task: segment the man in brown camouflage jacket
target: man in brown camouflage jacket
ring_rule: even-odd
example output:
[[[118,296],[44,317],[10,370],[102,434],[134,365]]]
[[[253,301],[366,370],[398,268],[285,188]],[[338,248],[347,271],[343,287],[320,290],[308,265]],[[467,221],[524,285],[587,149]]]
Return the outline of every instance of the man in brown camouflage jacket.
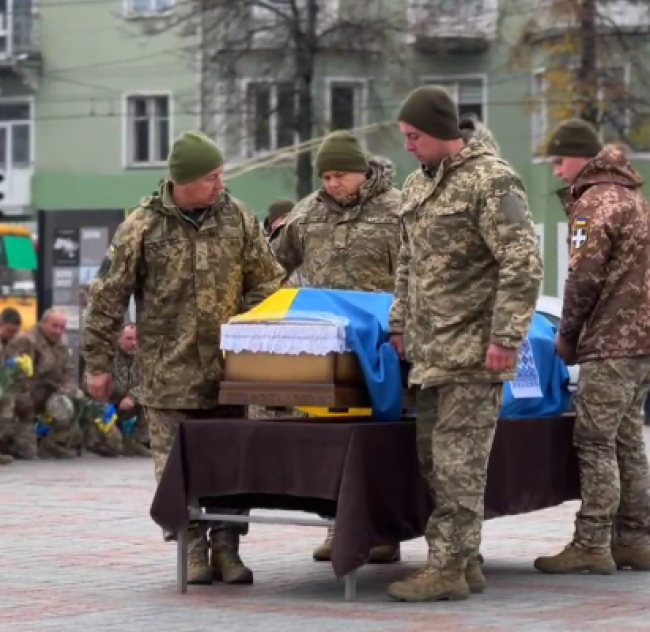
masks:
[[[317,154],[316,165],[322,184],[321,188],[298,203],[283,228],[275,249],[277,258],[290,274],[300,268],[301,285],[318,288],[393,293],[399,241],[398,215],[400,192],[392,186],[392,179],[386,165],[370,159],[363,152],[357,139],[348,132],[334,132],[325,138]],[[369,563],[390,563],[400,559],[399,545],[378,546],[370,552]],[[315,561],[330,561],[334,531],[329,529],[324,543],[313,552]]]
[[[36,435],[34,429],[34,415],[47,415],[52,422],[48,434],[39,441],[38,452],[42,458],[71,458],[76,455],[70,448],[74,436],[75,402],[83,398],[76,379],[72,358],[69,347],[64,341],[64,336],[67,325],[67,314],[53,308],[45,312],[38,325],[33,329],[16,337],[9,346],[9,350],[12,355],[19,356],[27,355],[31,358],[34,371],[33,377],[29,378],[30,387],[29,402],[17,409],[18,418],[15,441],[25,446],[36,444]],[[49,414],[53,409],[57,411],[53,416]]]
[[[424,567],[406,579],[391,584],[388,591],[392,598],[405,601],[459,600],[486,589],[479,558],[487,467],[502,400],[503,383],[515,378],[519,350],[528,331],[536,305],[542,273],[538,242],[522,181],[512,167],[496,153],[496,145],[482,126],[459,121],[457,106],[443,87],[421,87],[409,95],[401,109],[398,121],[408,149],[423,165],[408,178],[403,188],[400,223],[401,238],[390,327],[392,344],[411,364],[409,384],[417,390],[417,452],[423,474],[437,503],[427,526],[428,560]]]
[[[118,420],[117,424],[122,434],[122,455],[127,456],[152,456],[148,448],[149,436],[145,418],[138,403],[137,393],[139,381],[139,374],[136,360],[137,342],[137,335],[136,324],[127,324],[122,329],[118,342],[113,363],[113,389],[110,400],[118,411]],[[133,428],[127,425],[132,420],[136,420]]]
[[[570,186],[563,196],[571,229],[569,274],[564,289],[563,311],[557,341],[557,352],[569,364],[580,364],[576,401],[574,440],[579,458],[582,502],[571,543],[557,556],[537,558],[535,565],[538,570],[549,573],[582,573],[609,574],[620,568],[650,571],[650,517],[649,472],[643,437],[643,407],[650,388],[650,207],[641,193],[642,179],[631,165],[623,149],[612,145],[602,147],[596,131],[585,121],[572,119],[560,125],[549,139],[547,154],[552,158],[556,174]]]
[[[223,185],[223,156],[213,141],[200,132],[187,132],[175,141],[169,159],[169,178],[162,183],[158,193],[142,201],[121,224],[92,285],[83,338],[87,386],[96,401],[108,401],[112,391],[112,374],[116,339],[131,297],[135,298],[138,335],[139,400],[147,420],[156,479],[160,480],[180,423],[202,418],[244,418],[245,407],[219,405],[219,386],[224,370],[224,358],[220,348],[220,326],[236,315],[255,306],[280,289],[286,273],[276,261],[256,217],[226,191]],[[240,536],[247,531],[246,525],[223,522],[212,525],[208,539],[204,528],[192,525],[188,533],[188,583],[211,584],[214,580],[232,584],[252,583],[253,575],[239,556]],[[213,506],[208,509],[218,513],[242,514],[246,512]]]

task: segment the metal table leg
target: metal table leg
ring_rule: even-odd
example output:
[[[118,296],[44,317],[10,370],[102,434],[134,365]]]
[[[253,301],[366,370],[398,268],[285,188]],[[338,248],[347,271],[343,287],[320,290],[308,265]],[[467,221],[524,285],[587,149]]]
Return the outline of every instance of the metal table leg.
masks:
[[[344,579],[345,583],[345,601],[351,601],[355,600],[356,596],[357,580],[357,570],[350,572],[350,574],[346,575]]]
[[[188,538],[187,529],[183,529],[176,534],[177,540],[177,592],[183,594],[187,592],[188,553]]]

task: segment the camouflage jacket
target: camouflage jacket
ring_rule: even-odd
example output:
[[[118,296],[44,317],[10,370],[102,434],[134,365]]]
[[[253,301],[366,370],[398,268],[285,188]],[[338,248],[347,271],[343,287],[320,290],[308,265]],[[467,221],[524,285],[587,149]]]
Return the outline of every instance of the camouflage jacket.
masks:
[[[9,345],[9,353],[15,357],[26,355],[30,357],[33,363],[34,375],[28,379],[30,386],[30,393],[33,408],[37,410],[44,406],[47,399],[51,394],[57,392],[74,398],[78,391],[78,382],[75,375],[73,360],[68,346],[63,340],[53,344],[47,340],[38,326],[29,331],[16,337]]]
[[[269,243],[274,253],[277,253],[278,248],[283,230],[286,225],[287,218],[284,218],[284,220],[274,228],[269,230],[268,235]],[[299,269],[295,269],[291,274],[285,284],[285,286],[294,287],[301,287],[305,284]]]
[[[496,146],[485,127],[467,131],[466,144],[460,153],[443,161],[434,173],[423,167],[408,177],[403,190],[400,229],[401,242],[398,263],[395,298],[390,317],[390,331],[404,334],[407,358],[411,363],[410,383],[428,386],[450,382],[483,381],[497,382],[514,379],[514,372],[495,373],[487,369],[485,363],[490,342],[512,349],[519,349],[528,331],[538,296],[542,272],[538,242],[523,185],[517,174],[496,152]]]
[[[91,287],[89,305],[86,316],[83,347],[87,373],[92,374],[111,372],[117,336],[131,296],[135,299],[139,343],[138,366],[140,372],[139,403],[146,406],[175,409],[211,408],[218,403],[218,386],[223,370],[223,355],[220,349],[220,326],[237,314],[252,308],[279,289],[285,275],[274,257],[257,219],[224,191],[199,226],[187,218],[173,202],[170,183],[165,182],[156,196],[144,199],[119,227],[106,257]]]
[[[139,382],[137,359],[135,354],[127,354],[118,347],[115,353],[112,372],[113,378],[113,391],[111,395],[111,402],[117,405],[126,397],[130,397],[137,402],[137,390]]]
[[[280,236],[276,251],[277,258],[290,274],[298,268],[305,285],[311,287],[347,290],[393,292],[399,242],[398,217],[400,194],[398,190],[393,188],[384,167],[371,161],[371,175],[361,189],[359,199],[354,206],[341,207],[322,189],[299,202],[292,212]]]
[[[571,226],[569,241],[570,255],[569,271],[564,290],[564,299],[560,331],[562,336],[577,346],[578,361],[582,362],[602,358],[650,355],[650,207],[640,192],[643,182],[621,149],[615,146],[607,146],[587,164],[569,190],[565,200]]]

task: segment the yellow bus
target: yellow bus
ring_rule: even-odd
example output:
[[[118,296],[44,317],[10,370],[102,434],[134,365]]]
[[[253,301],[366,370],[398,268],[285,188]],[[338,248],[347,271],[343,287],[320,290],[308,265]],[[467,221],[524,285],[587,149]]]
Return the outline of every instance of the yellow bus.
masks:
[[[36,275],[38,262],[36,247],[31,230],[26,227],[12,225],[4,222],[0,218],[0,311],[8,307],[14,308],[21,314],[24,331],[31,328],[37,323],[37,308]]]

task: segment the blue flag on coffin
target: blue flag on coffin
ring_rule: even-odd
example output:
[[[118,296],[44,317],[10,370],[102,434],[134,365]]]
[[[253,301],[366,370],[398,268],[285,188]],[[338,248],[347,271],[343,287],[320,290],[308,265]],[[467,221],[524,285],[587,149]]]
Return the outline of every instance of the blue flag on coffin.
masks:
[[[374,418],[379,421],[395,421],[401,419],[402,409],[402,385],[400,361],[395,349],[388,343],[388,318],[393,299],[392,294],[308,289],[300,289],[290,308],[298,313],[310,311],[330,313],[343,317],[346,321],[346,341],[351,351],[357,355],[364,376],[371,400]]]
[[[568,410],[571,397],[569,389],[569,373],[565,363],[557,354],[555,348],[556,329],[549,320],[540,314],[534,314],[530,330],[521,352],[516,380],[505,385],[501,418],[535,418],[560,415]]]
[[[226,352],[255,351],[262,353],[280,353],[289,354],[310,353],[320,355],[335,353],[353,352],[358,358],[371,400],[373,417],[380,421],[399,421],[402,411],[402,383],[399,357],[388,341],[388,322],[393,296],[389,294],[302,288],[285,288],[277,292],[253,309],[230,320],[229,324],[222,327],[221,346]],[[290,329],[281,326],[288,321],[296,325]],[[255,327],[261,324],[265,329],[256,331]],[[274,322],[280,326],[272,328]]]

